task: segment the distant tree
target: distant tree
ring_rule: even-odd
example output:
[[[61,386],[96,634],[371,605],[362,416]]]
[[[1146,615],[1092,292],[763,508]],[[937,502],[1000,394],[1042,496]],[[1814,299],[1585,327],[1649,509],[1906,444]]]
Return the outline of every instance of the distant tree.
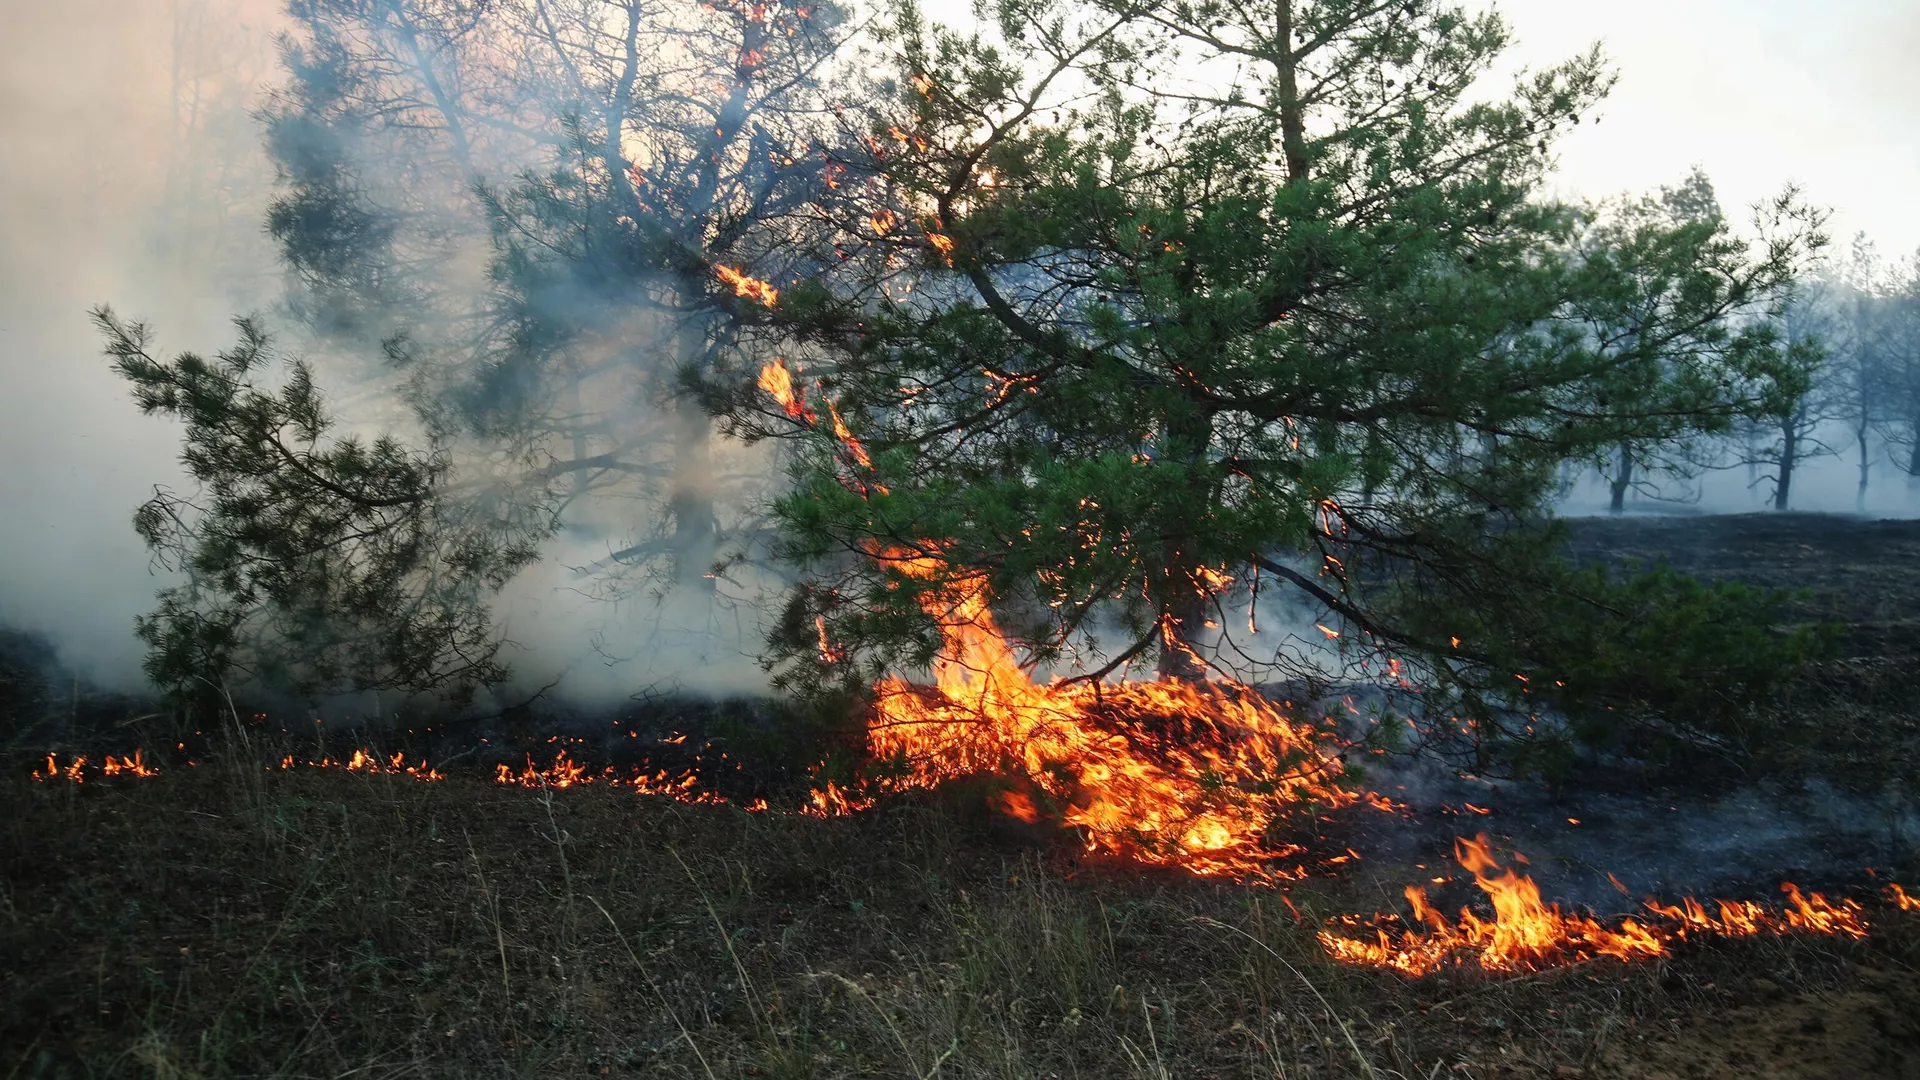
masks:
[[[1855,447],[1857,476],[1856,508],[1865,509],[1874,458],[1871,442],[1884,419],[1888,397],[1894,380],[1891,368],[1891,310],[1881,260],[1864,233],[1855,234],[1849,258],[1835,286],[1835,330],[1828,370],[1835,418],[1845,423]]]
[[[1554,671],[1584,670],[1580,643],[1598,625],[1650,646],[1618,621],[1666,602],[1701,610],[1670,582],[1624,588],[1564,568],[1544,506],[1562,462],[1718,433],[1801,392],[1807,352],[1784,347],[1768,320],[1819,238],[1813,218],[1789,197],[1767,209],[1757,252],[1720,221],[1649,219],[1614,231],[1540,193],[1551,137],[1592,110],[1612,80],[1595,53],[1526,77],[1505,100],[1471,104],[1466,93],[1507,41],[1501,21],[1425,0],[1379,6],[1285,0],[1268,8],[1099,1],[992,6],[985,38],[926,28],[910,5],[895,13],[893,97],[873,107],[867,153],[834,208],[847,238],[885,232],[883,245],[850,246],[849,271],[780,296],[810,407],[782,416],[742,371],[731,404],[737,425],[769,433],[819,417],[796,491],[780,503],[790,548],[819,578],[794,596],[775,655],[794,687],[927,662],[939,647],[937,595],[959,582],[985,582],[1019,648],[1073,677],[1096,678],[1148,661],[1166,678],[1202,677],[1212,648],[1231,649],[1223,599],[1276,580],[1343,626],[1343,642],[1420,661],[1438,682],[1502,700],[1554,701]],[[1584,680],[1582,692],[1673,699],[1677,686]],[[1719,653],[1663,642],[1704,665],[1751,665],[1753,641]]]
[[[1890,448],[1892,464],[1910,477],[1920,477],[1920,252],[1893,268],[1883,281],[1878,306],[1877,341],[1882,350],[1879,368],[1883,398],[1878,430]]]
[[[1678,187],[1661,187],[1655,196],[1621,200],[1605,209],[1585,240],[1597,252],[1623,255],[1622,270],[1636,279],[1635,295],[1623,299],[1613,313],[1596,319],[1593,328],[1598,349],[1615,353],[1621,360],[1619,375],[1627,380],[1646,377],[1636,370],[1649,359],[1632,357],[1641,340],[1643,324],[1657,323],[1668,308],[1681,301],[1675,291],[1681,282],[1670,274],[1674,253],[1647,250],[1647,242],[1702,246],[1725,241],[1725,218],[1709,178],[1696,166]],[[1684,484],[1708,469],[1711,450],[1700,439],[1623,440],[1601,469],[1609,484],[1609,513],[1623,514],[1629,493],[1652,499],[1670,499],[1674,482]],[[1636,396],[1630,391],[1615,395],[1631,409]],[[1653,363],[1666,363],[1665,357],[1653,357]]]
[[[1809,283],[1794,290],[1791,300],[1775,316],[1786,353],[1804,367],[1810,377],[1779,395],[1756,415],[1748,418],[1740,463],[1754,467],[1756,482],[1770,484],[1768,500],[1774,510],[1789,510],[1796,471],[1809,460],[1836,455],[1837,451],[1822,436],[1822,432],[1847,415],[1850,394],[1843,378],[1836,379],[1826,365],[1831,354],[1829,344],[1837,332],[1833,289],[1822,283]]]

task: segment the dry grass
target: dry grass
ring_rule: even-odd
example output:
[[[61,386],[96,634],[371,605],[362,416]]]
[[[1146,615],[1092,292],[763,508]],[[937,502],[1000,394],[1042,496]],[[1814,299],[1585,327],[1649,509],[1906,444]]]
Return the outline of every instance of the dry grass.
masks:
[[[1676,1017],[1720,1007],[1764,969],[1774,993],[1826,993],[1861,959],[1899,968],[1911,947],[1891,938],[1862,946],[1785,940],[1717,946],[1660,966],[1603,966],[1504,980],[1458,977],[1417,982],[1329,965],[1313,940],[1316,914],[1353,909],[1336,884],[1293,889],[1298,922],[1276,892],[1078,863],[1062,843],[970,809],[966,800],[895,805],[864,817],[826,821],[689,806],[595,787],[533,792],[457,777],[441,784],[334,772],[270,773],[237,748],[226,764],[174,769],[149,781],[36,784],[10,766],[1,780],[0,1076],[537,1076],[1033,1078],[1603,1076]]]

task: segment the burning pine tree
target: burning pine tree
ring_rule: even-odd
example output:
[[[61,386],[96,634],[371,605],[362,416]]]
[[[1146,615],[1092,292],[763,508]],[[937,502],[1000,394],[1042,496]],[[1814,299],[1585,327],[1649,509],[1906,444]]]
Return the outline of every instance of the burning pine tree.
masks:
[[[789,687],[868,687],[898,671],[958,661],[968,596],[994,611],[1020,666],[1090,683],[1145,669],[1188,683],[1214,677],[1230,656],[1241,678],[1298,674],[1302,650],[1250,645],[1227,616],[1233,603],[1277,586],[1322,612],[1319,634],[1441,690],[1482,752],[1523,750],[1549,728],[1534,719],[1555,704],[1594,734],[1611,734],[1628,715],[1711,729],[1728,698],[1772,686],[1807,644],[1768,635],[1765,598],[1654,572],[1627,581],[1565,565],[1547,507],[1560,466],[1727,428],[1803,387],[1806,357],[1784,348],[1768,325],[1804,260],[1823,243],[1817,219],[1790,194],[1757,212],[1758,241],[1743,241],[1719,218],[1600,227],[1590,211],[1543,196],[1553,138],[1597,109],[1612,80],[1596,51],[1521,80],[1504,100],[1472,101],[1470,90],[1508,41],[1500,19],[1428,1],[1366,6],[1281,0],[1268,8],[1078,0],[999,6],[995,23],[973,35],[927,26],[903,4],[885,38],[895,62],[845,140],[811,245],[824,274],[783,283],[770,312],[787,336],[774,371],[751,366],[707,387],[736,434],[800,436],[795,489],[778,503],[790,557],[816,574],[794,597],[771,656]]]

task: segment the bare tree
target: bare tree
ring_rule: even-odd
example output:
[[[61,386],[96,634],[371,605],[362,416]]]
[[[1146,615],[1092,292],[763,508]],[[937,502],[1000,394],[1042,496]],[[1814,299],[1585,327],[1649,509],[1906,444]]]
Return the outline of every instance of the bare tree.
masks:
[[[1889,447],[1891,464],[1910,477],[1920,477],[1920,252],[1915,253],[1883,277],[1878,299],[1877,342],[1880,349],[1879,373],[1882,408],[1878,421],[1879,431]]]

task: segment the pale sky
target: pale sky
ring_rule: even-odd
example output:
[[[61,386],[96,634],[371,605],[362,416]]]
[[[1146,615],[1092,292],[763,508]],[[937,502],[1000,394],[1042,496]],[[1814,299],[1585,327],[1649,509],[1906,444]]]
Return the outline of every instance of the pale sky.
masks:
[[[1905,256],[1920,246],[1920,0],[1502,0],[1498,4],[1518,40],[1515,55],[1535,67],[1572,54],[1598,39],[1621,76],[1617,88],[1601,110],[1601,124],[1584,123],[1561,143],[1561,175],[1568,191],[1596,196],[1675,183],[1696,162],[1705,168],[1730,212],[1773,194],[1789,181],[1800,184],[1812,202],[1835,210],[1831,231],[1841,251],[1856,230],[1866,230],[1884,256]]]

